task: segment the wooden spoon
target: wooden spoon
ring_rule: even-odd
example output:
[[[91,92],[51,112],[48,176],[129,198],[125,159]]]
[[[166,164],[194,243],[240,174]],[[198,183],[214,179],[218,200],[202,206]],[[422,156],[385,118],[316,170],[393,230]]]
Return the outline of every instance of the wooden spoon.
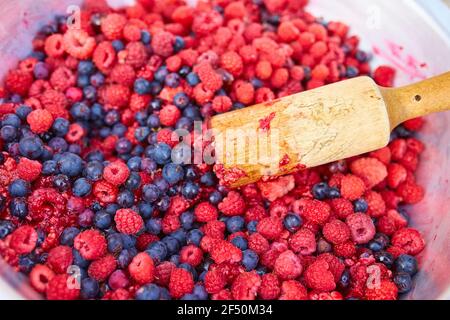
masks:
[[[223,183],[231,187],[237,187],[258,181],[265,176],[279,176],[291,173],[303,168],[313,167],[380,149],[388,144],[391,131],[404,121],[437,112],[450,110],[450,72],[412,85],[396,89],[380,87],[369,77],[358,77],[297,94],[274,101],[215,116],[211,120],[210,124],[214,137],[214,147],[216,159],[216,173]]]

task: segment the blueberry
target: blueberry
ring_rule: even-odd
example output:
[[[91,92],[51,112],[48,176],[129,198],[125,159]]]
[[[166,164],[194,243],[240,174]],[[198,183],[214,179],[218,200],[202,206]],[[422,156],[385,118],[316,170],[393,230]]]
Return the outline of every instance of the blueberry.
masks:
[[[228,219],[227,218],[226,225],[227,230],[229,233],[233,233],[241,231],[244,228],[245,224],[245,219],[240,216],[235,216]]]
[[[139,127],[135,129],[134,136],[139,142],[143,142],[147,139],[150,134],[151,133],[150,128],[146,127]]]
[[[140,171],[141,166],[141,162],[142,162],[140,157],[136,156],[131,158],[127,161],[127,165],[130,170],[133,171],[137,172]]]
[[[196,73],[192,72],[186,76],[186,80],[188,84],[192,87],[193,87],[200,83],[200,81],[199,77]]]
[[[353,78],[359,75],[359,71],[358,68],[357,68],[353,66],[348,66],[346,72],[347,79],[348,78]]]
[[[125,249],[120,252],[117,258],[117,262],[119,267],[123,269],[127,267],[131,261],[133,257],[131,250]]]
[[[130,235],[122,234],[121,234],[123,242],[124,248],[127,249],[134,249],[136,244],[136,238]]]
[[[105,76],[100,72],[97,72],[90,76],[90,83],[92,87],[98,88],[102,86],[104,84],[105,80]],[[94,104],[91,109],[91,113],[94,113],[94,108],[95,106],[99,106],[99,104]],[[102,109],[96,109],[99,110],[100,112],[104,112],[103,111]],[[95,119],[96,119],[96,117],[92,117]]]
[[[377,262],[382,263],[388,267],[389,268],[391,268],[394,262],[394,258],[393,255],[385,251],[375,252],[375,258]]]
[[[190,101],[189,98],[186,93],[182,92],[179,92],[174,96],[173,101],[174,105],[181,109],[182,109],[189,105]]]
[[[164,261],[167,255],[168,251],[167,247],[164,243],[160,241],[156,241],[156,242],[151,243],[146,251],[153,259],[154,261],[158,263]]]
[[[247,229],[250,234],[256,233],[257,231],[257,226],[258,222],[253,220],[254,221],[250,221],[247,225]]]
[[[286,215],[283,221],[283,223],[285,227],[289,232],[293,233],[297,231],[301,226],[303,223],[303,222],[300,216],[295,214],[289,214],[287,215]]]
[[[24,105],[20,105],[15,111],[16,115],[22,120],[25,120],[30,113],[32,112],[32,108],[30,106]]]
[[[162,82],[164,81],[169,72],[168,71],[166,66],[161,66],[163,67],[158,68],[154,74],[154,80],[161,83]]]
[[[176,73],[169,73],[165,78],[164,82],[166,86],[172,88],[176,88],[179,86],[180,80],[180,76]]]
[[[60,172],[70,177],[74,177],[79,175],[82,171],[83,167],[83,162],[81,158],[77,155],[73,153],[68,152],[63,154],[62,155],[62,156],[58,162],[58,164],[60,168]]]
[[[53,132],[56,136],[63,137],[68,133],[70,124],[69,121],[63,118],[56,118],[54,122],[53,121],[52,130]]]
[[[410,292],[412,288],[412,281],[411,276],[407,273],[399,273],[394,276],[393,280],[397,287],[400,294],[404,294]]]
[[[241,250],[243,251],[247,249],[248,247],[248,241],[244,238],[241,236],[236,236],[238,237],[234,237],[231,241],[231,243]]]
[[[3,239],[11,233],[15,228],[14,224],[10,221],[6,220],[0,220],[0,239]]]
[[[169,163],[164,166],[162,173],[163,177],[169,184],[173,185],[177,183],[183,179],[184,175],[184,171],[182,166],[177,164]]]
[[[142,190],[142,196],[143,200],[144,200],[151,203],[155,202],[160,196],[160,190],[156,185],[152,184],[147,184],[146,186],[145,184]]]
[[[117,52],[123,50],[125,47],[124,43],[120,40],[114,40],[112,43],[112,45],[115,51]]]
[[[192,212],[188,211],[187,212],[183,212],[180,217],[180,222],[182,226],[185,230],[190,230],[192,227],[195,220],[194,214]]]
[[[182,245],[186,244],[187,235],[185,231],[181,229],[179,229],[172,233],[171,234],[172,237],[178,240],[178,242]]]
[[[78,75],[77,80],[77,85],[79,88],[83,88],[89,85],[90,83],[90,79],[89,75]]]
[[[221,193],[217,191],[213,191],[209,196],[209,200],[212,204],[216,205],[222,201],[222,197]]]
[[[9,185],[8,190],[9,194],[13,197],[23,197],[27,196],[30,192],[30,186],[28,182],[22,179],[16,179]]]
[[[328,199],[337,199],[341,197],[341,193],[340,193],[339,189],[335,188],[329,188],[327,196]]]
[[[368,206],[367,202],[363,199],[359,199],[355,201],[354,200],[353,207],[354,207],[354,211],[358,213],[366,213],[368,210]]]
[[[111,215],[110,215],[106,212],[101,210],[96,213],[95,212],[94,221],[94,225],[98,228],[104,230],[108,228],[112,225],[112,220]]]
[[[70,179],[65,175],[60,174],[53,177],[53,186],[58,190],[62,192],[68,190],[70,186]]]
[[[162,165],[168,163],[171,157],[171,147],[164,143],[158,143],[153,149],[152,151],[151,158],[158,164]]]
[[[83,174],[89,180],[94,182],[102,179],[104,167],[102,163],[98,161],[91,161],[86,164]]]
[[[161,288],[154,284],[146,284],[138,289],[136,292],[135,296],[136,300],[160,300],[161,294]]]
[[[314,198],[318,200],[324,200],[327,198],[328,194],[329,188],[328,184],[321,182],[323,183],[319,183],[313,186],[312,191]]]
[[[92,189],[92,187],[88,180],[85,178],[78,178],[74,183],[72,190],[73,194],[78,197],[84,197],[90,194]]]
[[[128,129],[124,124],[120,123],[116,123],[113,127],[112,130],[112,134],[118,136],[118,137],[122,137],[124,136]]]
[[[180,76],[185,77],[190,73],[191,69],[189,66],[182,66],[179,70],[178,72]]]
[[[192,182],[188,182],[184,184],[182,188],[182,194],[186,199],[190,199],[191,200],[197,197],[198,194],[200,190],[200,188],[197,183]]]
[[[78,63],[78,67],[77,70],[79,74],[88,75],[86,74],[91,74],[95,71],[95,67],[92,61],[87,60],[83,60]]]
[[[160,241],[163,243],[164,243],[167,249],[167,253],[168,255],[172,255],[178,252],[180,248],[180,244],[178,241],[178,240],[171,236],[166,236]]]
[[[100,291],[100,287],[98,282],[95,280],[91,278],[86,278],[81,280],[81,287],[80,294],[83,299],[93,299],[97,297]]]
[[[7,126],[3,126],[0,130],[0,139],[1,137],[4,141],[9,142],[15,141],[18,136],[18,133],[17,128],[14,127],[10,125],[5,125]]]
[[[147,232],[148,232],[151,234],[157,235],[161,233],[162,228],[161,223],[161,219],[157,218],[152,218],[148,220],[147,220],[146,224],[145,224]]]
[[[203,232],[202,232],[198,229],[194,229],[190,231],[189,231],[187,235],[187,243],[189,244],[193,244],[197,246],[201,245],[200,244],[200,242],[203,237]]]
[[[350,283],[351,278],[350,273],[348,269],[345,269],[341,276],[341,277],[338,284],[339,284],[340,287],[344,289],[348,287]]]
[[[83,95],[85,99],[92,102],[93,101],[97,98],[97,90],[94,86],[88,85],[83,88]],[[89,116],[90,118],[90,115]]]
[[[198,296],[194,294],[190,293],[191,294],[186,294],[181,297],[180,300],[187,301],[193,301],[200,300]]]
[[[412,276],[416,274],[418,270],[418,263],[416,258],[410,255],[403,254],[398,257],[395,262],[395,270],[399,273],[406,273]]]
[[[36,263],[34,260],[32,255],[25,255],[19,257],[19,270],[24,273],[27,274],[32,270]]]
[[[15,114],[6,114],[1,122],[2,126],[10,125],[16,128],[19,128],[21,124],[21,119]]]
[[[80,267],[81,268],[86,268],[88,267],[90,262],[82,257],[78,250],[74,249],[72,249],[73,260],[73,264]]]
[[[259,257],[257,254],[257,253],[250,249],[246,249],[248,250],[243,251],[242,263],[246,270],[246,271],[250,271],[255,269],[257,266],[259,261]]]
[[[135,80],[134,85],[134,90],[137,94],[141,95],[145,95],[150,93],[151,89],[150,82],[147,80],[143,78],[139,78]]]
[[[53,150],[53,153],[62,153],[67,151],[68,149],[68,145],[65,139],[64,139],[60,137],[54,137],[48,142],[48,146]]]
[[[135,190],[140,186],[141,182],[141,176],[136,172],[131,172],[128,179],[126,181],[124,185],[128,190]]]
[[[183,38],[179,36],[176,36],[175,39],[173,46],[175,52],[178,52],[185,48],[185,42]]]
[[[154,211],[154,207],[150,204],[143,202],[142,202],[138,204],[138,210],[141,216],[145,219],[147,219],[151,217]]]
[[[36,79],[42,80],[43,79],[47,79],[49,75],[49,69],[48,65],[44,62],[39,61],[39,63],[38,61],[34,67],[33,72],[33,73]]]
[[[112,126],[120,121],[120,115],[118,111],[116,110],[111,110],[107,112],[104,119],[105,124],[109,126]]]
[[[389,243],[389,237],[384,234],[381,233],[377,233],[372,241],[369,242],[368,246],[372,251],[377,252],[385,249]]]
[[[144,44],[150,44],[152,38],[151,34],[147,31],[146,30],[142,30],[141,33],[141,42]]]
[[[132,191],[128,190],[124,190],[120,192],[117,197],[117,202],[121,208],[130,208],[134,203],[134,195]]]
[[[175,125],[175,129],[178,130],[184,130],[187,132],[191,132],[193,129],[194,124],[192,120],[189,118],[185,117],[181,117],[176,123]]]
[[[28,214],[28,211],[27,202],[25,198],[15,198],[13,199],[12,199],[9,205],[9,209],[12,216],[22,219],[26,218]]]
[[[65,229],[64,230],[59,239],[61,245],[72,246],[73,246],[74,240],[76,236],[80,233],[80,230],[78,228],[74,227],[69,227]]]
[[[112,234],[107,237],[107,247],[109,252],[113,254],[115,254],[120,253],[123,249],[123,238],[120,234],[116,233]]]

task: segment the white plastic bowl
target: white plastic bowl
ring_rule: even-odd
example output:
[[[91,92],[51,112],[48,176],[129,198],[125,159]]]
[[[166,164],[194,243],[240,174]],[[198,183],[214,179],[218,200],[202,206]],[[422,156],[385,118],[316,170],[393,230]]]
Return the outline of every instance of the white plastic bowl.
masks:
[[[309,11],[328,20],[338,20],[348,23],[352,28],[351,32],[361,36],[363,49],[377,51],[374,61],[374,65],[386,63],[395,66],[399,71],[397,85],[402,85],[450,70],[450,11],[441,0],[367,0],[363,1],[353,0],[310,0]],[[421,255],[421,272],[416,276],[414,288],[407,298],[412,299],[450,299],[450,274],[447,270],[450,266],[450,221],[447,217],[450,212],[450,189],[449,185],[450,171],[450,113],[430,116],[429,120],[420,137],[426,142],[427,150],[423,156],[418,175],[419,181],[427,190],[426,200],[410,209],[413,225],[422,231],[427,241],[427,248]],[[0,78],[15,63],[18,57],[24,57],[30,51],[32,38],[38,28],[49,21],[51,15],[65,13],[68,6],[79,4],[81,0],[0,0],[0,59]],[[20,277],[0,260],[0,299],[39,298],[28,286],[24,277]],[[115,5],[134,2],[132,0],[110,0]],[[188,0],[190,4],[197,0]]]

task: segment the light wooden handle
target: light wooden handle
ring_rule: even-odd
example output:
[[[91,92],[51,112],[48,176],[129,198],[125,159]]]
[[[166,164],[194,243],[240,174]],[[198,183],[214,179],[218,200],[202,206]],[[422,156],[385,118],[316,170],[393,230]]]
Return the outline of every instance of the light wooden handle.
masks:
[[[394,89],[390,88],[381,88],[381,92],[386,103],[390,119],[391,129],[393,129],[405,121],[418,117],[427,115],[433,113],[450,110],[450,72],[426,80],[418,83],[403,87]]]

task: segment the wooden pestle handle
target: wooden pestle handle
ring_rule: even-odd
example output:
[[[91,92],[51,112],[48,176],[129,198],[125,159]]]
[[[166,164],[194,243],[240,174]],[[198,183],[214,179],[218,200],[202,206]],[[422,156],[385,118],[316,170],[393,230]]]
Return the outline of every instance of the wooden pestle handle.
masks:
[[[386,104],[389,115],[392,130],[400,124],[408,120],[418,117],[449,110],[450,108],[450,72],[414,84],[399,88],[380,88],[381,92]]]

